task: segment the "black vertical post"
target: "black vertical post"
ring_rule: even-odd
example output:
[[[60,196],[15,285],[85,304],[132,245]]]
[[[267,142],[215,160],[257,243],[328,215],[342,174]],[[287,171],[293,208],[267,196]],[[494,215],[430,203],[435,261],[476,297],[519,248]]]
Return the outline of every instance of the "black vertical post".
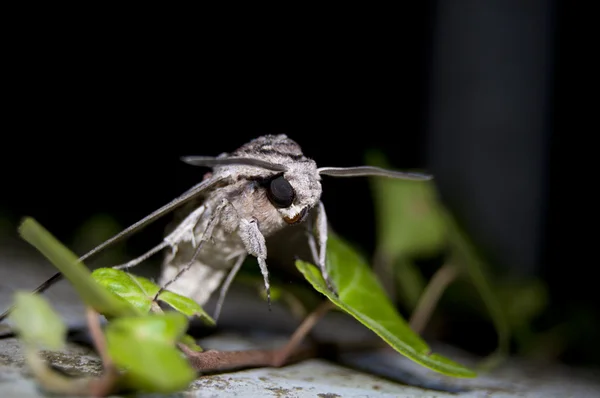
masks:
[[[497,263],[527,273],[534,272],[539,261],[545,182],[545,171],[550,131],[549,112],[550,79],[552,74],[553,2],[541,0],[438,1],[432,57],[429,116],[429,164],[436,177],[444,200],[454,209],[478,244],[483,246]]]

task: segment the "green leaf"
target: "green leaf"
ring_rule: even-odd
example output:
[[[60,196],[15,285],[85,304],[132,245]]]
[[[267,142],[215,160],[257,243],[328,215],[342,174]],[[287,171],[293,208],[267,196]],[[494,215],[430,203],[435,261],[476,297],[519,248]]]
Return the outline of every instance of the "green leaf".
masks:
[[[140,277],[136,277],[129,273],[124,271],[112,268],[100,268],[92,272],[92,278],[109,291],[125,300],[138,309],[143,313],[148,313],[151,307],[153,297],[158,291],[158,287],[146,279]]]
[[[129,316],[138,315],[139,311],[135,308],[107,291],[92,279],[89,269],[83,263],[78,260],[77,256],[70,251],[44,228],[32,218],[25,218],[19,228],[20,235],[29,243],[38,249],[73,285],[78,293],[85,303],[104,315],[113,317],[120,316]]]
[[[327,259],[327,268],[334,284],[338,288],[339,298],[329,291],[318,268],[311,264],[298,260],[296,266],[314,288],[323,294],[339,307],[354,317],[378,335],[400,353],[417,362],[433,370],[449,376],[462,377],[474,377],[475,373],[467,368],[440,355],[432,353],[429,347],[417,334],[413,332],[388,299],[382,287],[364,260],[348,245],[335,235],[330,234],[328,242]]]
[[[129,334],[133,339],[147,342],[152,341],[165,344],[174,345],[184,335],[189,321],[182,314],[174,313],[165,313],[163,314],[149,314],[145,316],[119,318],[109,323],[110,329],[116,332]]]
[[[64,323],[48,303],[42,296],[26,292],[17,292],[14,299],[15,303],[14,310],[10,313],[10,318],[14,323],[15,329],[19,336],[28,346],[42,350],[58,350],[64,347],[67,329]]]
[[[428,255],[437,253],[444,245],[446,237],[446,230],[434,183],[429,181],[416,181],[400,180],[378,177],[371,177],[370,179],[375,205],[375,211],[377,226],[377,235],[378,249],[394,259],[399,255],[405,257],[419,255]],[[390,168],[382,154],[377,152],[370,152],[367,156],[367,163],[378,167]]]
[[[198,352],[202,352],[203,350],[196,342],[196,341],[192,336],[185,334],[187,335],[182,336],[179,342],[185,345],[192,350]]]
[[[99,268],[92,273],[92,277],[100,284],[113,293],[124,299],[144,313],[149,312],[153,299],[160,289],[158,285],[155,284],[146,278],[134,275],[124,271],[112,268]],[[200,305],[190,298],[165,290],[158,296],[158,300],[162,301],[168,304],[177,311],[189,316],[197,316],[204,320],[207,324],[211,325],[215,324],[214,320],[206,313]]]
[[[126,370],[127,384],[134,388],[152,392],[170,393],[184,389],[196,378],[196,373],[173,344],[183,338],[187,325],[187,318],[180,313],[168,313],[160,315],[152,314],[151,315],[117,319],[109,323],[106,328],[106,336],[108,353],[117,366]]]
[[[214,326],[215,322],[213,318],[207,314],[199,304],[190,298],[180,295],[170,291],[163,291],[158,297],[158,299],[168,304],[175,309],[175,310],[188,316],[198,316],[208,325]]]

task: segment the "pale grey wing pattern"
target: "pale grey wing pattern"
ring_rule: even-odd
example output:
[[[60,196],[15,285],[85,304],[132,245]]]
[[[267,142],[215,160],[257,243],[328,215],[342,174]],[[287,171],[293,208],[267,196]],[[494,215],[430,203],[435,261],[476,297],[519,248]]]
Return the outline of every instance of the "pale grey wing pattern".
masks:
[[[235,258],[224,255],[219,243],[212,241],[213,232],[219,222],[224,204],[218,206],[214,209],[210,209],[209,202],[200,205],[176,226],[165,239],[169,244],[170,250],[166,251],[159,282],[163,289],[167,289],[174,292],[193,299],[200,305],[204,305],[221,283],[227,272],[234,263]],[[185,278],[181,276],[185,273]]]

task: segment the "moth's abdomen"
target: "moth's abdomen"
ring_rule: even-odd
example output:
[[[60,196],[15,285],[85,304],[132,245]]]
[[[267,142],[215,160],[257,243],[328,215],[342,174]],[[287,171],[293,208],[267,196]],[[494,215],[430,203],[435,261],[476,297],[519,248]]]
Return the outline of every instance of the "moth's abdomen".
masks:
[[[217,226],[211,239],[203,242],[199,254],[195,256],[196,251],[201,241],[201,234],[196,234],[193,240],[190,234],[170,248],[168,248],[164,259],[160,282],[163,285],[174,279],[176,275],[193,261],[188,271],[183,274],[169,285],[167,289],[191,298],[201,305],[205,304],[222,282],[225,276],[234,264],[236,255],[245,252],[237,234],[232,234],[224,232],[221,227]],[[200,222],[198,227],[203,227],[206,222]]]
[[[215,269],[199,261],[194,261],[190,269],[168,286],[168,290],[185,296],[195,300],[198,304],[203,305],[209,300],[212,294],[220,285],[227,271],[224,269]],[[177,266],[170,264],[165,264],[159,282],[162,286],[163,285],[174,279],[178,273],[187,264],[181,264]]]

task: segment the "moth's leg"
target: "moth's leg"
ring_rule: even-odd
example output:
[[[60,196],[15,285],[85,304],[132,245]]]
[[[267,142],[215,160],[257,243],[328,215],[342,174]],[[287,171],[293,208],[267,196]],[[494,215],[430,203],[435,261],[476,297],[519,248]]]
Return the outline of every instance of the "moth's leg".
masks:
[[[326,256],[328,232],[327,228],[328,226],[326,212],[323,204],[320,200],[316,209],[316,215],[314,224],[309,224],[308,242],[312,253],[314,262],[318,265],[328,288],[337,295],[337,291],[332,282],[326,268]],[[318,252],[317,249],[317,242],[318,240]]]
[[[244,252],[244,253],[238,256],[234,265],[221,287],[218,301],[216,305],[215,311],[213,317],[214,321],[217,322],[224,302],[225,297],[233,280],[241,267],[244,261],[248,254]]]
[[[146,260],[152,256],[170,245],[167,241],[163,241],[158,245],[151,249],[147,252],[140,256],[124,264],[113,266],[113,268],[118,269],[127,269],[135,266]]]
[[[178,273],[169,281],[163,285],[155,295],[154,300],[156,300],[161,293],[171,284],[177,280],[180,276],[189,270],[194,263],[202,249],[204,243],[212,237],[212,233],[215,227],[219,223],[219,218],[223,210],[229,203],[225,198],[215,209],[210,218],[204,231],[203,232],[192,257],[186,265],[180,269]]]
[[[312,257],[314,263],[317,264],[319,263],[319,256],[316,241],[314,237],[314,224],[312,218],[308,218],[305,222],[306,231],[305,232]]]
[[[248,253],[256,257],[262,274],[263,275],[269,310],[271,310],[270,288],[268,270],[266,262],[267,255],[267,251],[265,239],[259,229],[257,220],[253,219],[251,220],[241,219],[240,221],[238,233]]]
[[[200,206],[186,217],[169,235],[165,237],[161,243],[141,256],[124,264],[115,266],[112,268],[121,269],[127,269],[137,265],[144,261],[168,246],[174,247],[186,235],[191,235],[193,247],[198,247],[195,241],[194,230],[197,224],[201,221],[203,213],[205,212],[206,208],[205,206]]]

